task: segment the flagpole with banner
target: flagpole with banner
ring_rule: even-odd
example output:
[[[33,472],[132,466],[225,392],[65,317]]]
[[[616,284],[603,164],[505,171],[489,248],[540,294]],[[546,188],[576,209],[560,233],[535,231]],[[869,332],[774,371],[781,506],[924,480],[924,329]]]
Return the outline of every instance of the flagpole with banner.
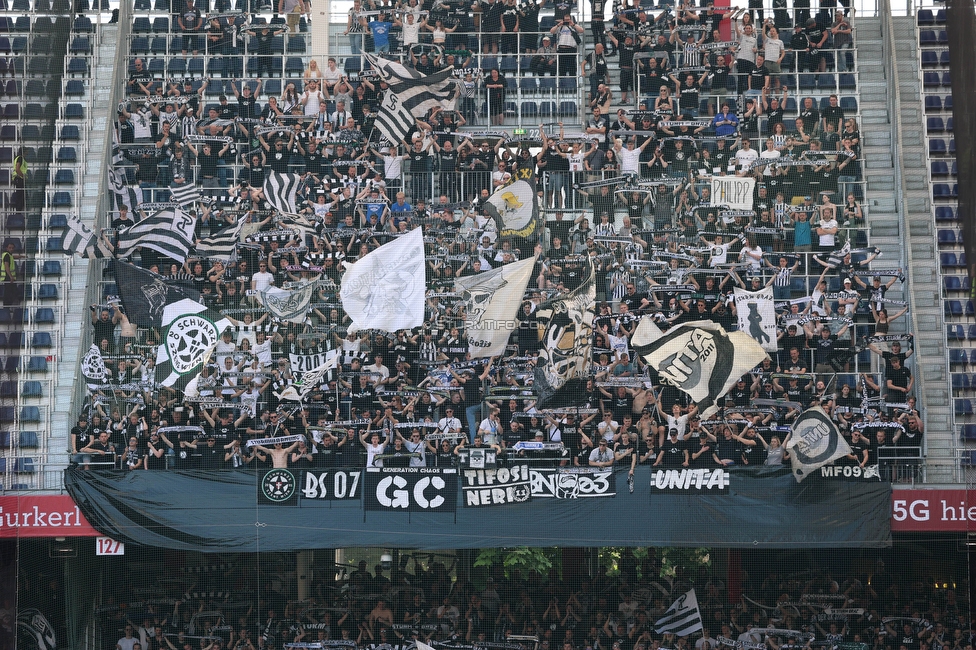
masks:
[[[662,617],[655,622],[655,631],[659,634],[673,634],[678,637],[686,636],[697,631],[703,631],[701,615],[694,588],[679,597],[667,610]]]

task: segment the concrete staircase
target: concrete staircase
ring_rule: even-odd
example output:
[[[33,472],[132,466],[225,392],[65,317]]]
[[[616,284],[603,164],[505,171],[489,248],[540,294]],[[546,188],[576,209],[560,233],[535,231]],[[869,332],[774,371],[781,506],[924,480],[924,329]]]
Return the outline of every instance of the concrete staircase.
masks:
[[[53,420],[48,464],[67,463],[70,446],[70,430],[82,406],[86,389],[79,372],[80,362],[91,342],[89,306],[98,292],[98,279],[103,263],[75,257],[72,261],[66,308],[66,322],[75,323],[75,327],[65,328],[62,355],[54,401],[56,416]],[[121,29],[125,29],[128,23],[120,20],[120,24],[100,25],[97,34],[97,52],[94,62],[91,91],[93,95],[89,110],[86,166],[82,178],[82,192],[79,215],[83,222],[96,233],[104,224],[97,222],[105,207],[104,197],[109,191],[105,169],[106,153],[112,146],[113,122],[115,111],[112,91],[116,81],[116,56]]]
[[[924,114],[920,90],[918,51],[913,17],[863,18],[857,21],[863,122],[861,126],[866,164],[867,196],[872,243],[882,249],[886,266],[901,266],[910,270],[901,295],[888,296],[909,301],[912,330],[915,335],[913,372],[920,404],[925,405],[926,455],[926,483],[951,483],[955,472],[956,441],[951,420],[951,403],[948,381],[945,338],[934,222],[930,204],[927,163],[923,133]]]

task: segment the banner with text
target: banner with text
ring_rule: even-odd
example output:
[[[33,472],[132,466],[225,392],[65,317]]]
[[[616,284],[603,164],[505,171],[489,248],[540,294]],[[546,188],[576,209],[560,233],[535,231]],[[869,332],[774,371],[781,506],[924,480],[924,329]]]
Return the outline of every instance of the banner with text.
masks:
[[[367,468],[365,481],[364,506],[366,511],[411,512],[455,512],[457,504],[458,476],[456,469],[407,467],[408,468]]]
[[[726,176],[712,176],[711,183],[712,206],[727,206],[732,209],[739,210],[752,210],[755,184],[755,179],[750,177]]]

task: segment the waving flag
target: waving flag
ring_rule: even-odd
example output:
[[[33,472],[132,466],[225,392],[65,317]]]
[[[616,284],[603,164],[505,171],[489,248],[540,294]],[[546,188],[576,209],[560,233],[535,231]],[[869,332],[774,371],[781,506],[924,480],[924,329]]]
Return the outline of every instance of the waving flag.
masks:
[[[543,304],[536,310],[535,315],[541,327],[542,338],[534,374],[534,390],[538,398],[537,408],[566,406],[578,402],[589,374],[592,357],[593,322],[596,285],[591,260],[587,279],[569,294],[553,298]]]
[[[391,142],[398,143],[405,137],[414,123],[415,118],[424,118],[433,109],[438,107],[450,111],[455,109],[461,88],[458,80],[453,77],[453,65],[432,75],[426,76],[414,69],[408,68],[400,63],[366,53],[365,56],[382,79],[391,85],[385,96],[374,126]]]
[[[484,205],[484,209],[495,222],[499,235],[502,239],[514,237],[532,240],[538,237],[539,223],[538,206],[536,200],[536,190],[534,182],[523,180],[518,180],[509,185],[501,187],[492,194]]]
[[[137,186],[133,187],[128,186],[126,182],[125,172],[120,168],[113,166],[108,169],[109,183],[115,196],[116,207],[123,205],[127,207],[130,213],[134,213],[142,202],[142,189]]]
[[[196,202],[200,200],[202,195],[193,183],[172,184],[169,188],[173,201],[177,203],[184,209],[191,208]]]
[[[113,258],[113,253],[109,247],[86,226],[77,215],[68,215],[67,220],[67,227],[62,238],[62,249],[69,254],[76,254],[84,258],[94,259]]]
[[[213,235],[200,239],[196,247],[196,252],[204,257],[226,261],[230,259],[236,251],[236,247],[239,241],[240,233],[246,221],[242,219],[235,224],[222,229]]]
[[[184,262],[193,243],[196,218],[177,208],[158,212],[146,218],[134,225],[118,233],[118,244],[117,249],[119,257],[128,257],[138,248],[149,248],[180,262]]]
[[[630,341],[637,353],[667,381],[690,396],[698,406],[704,419],[718,411],[720,400],[744,373],[748,372],[767,356],[760,344],[744,332],[727,333],[720,325],[711,321],[695,321],[677,325],[663,333],[649,318],[641,320]]]
[[[831,418],[820,406],[807,409],[801,414],[792,425],[792,431],[784,446],[790,454],[794,478],[799,482],[819,468],[851,453],[851,448]]]
[[[360,329],[379,329],[391,332],[421,326],[424,322],[425,290],[425,258],[422,231],[419,227],[369,253],[349,267],[343,277],[339,295],[343,308],[353,321],[349,329],[354,332]]]
[[[694,588],[677,599],[666,611],[663,617],[657,620],[655,624],[655,631],[659,634],[671,633],[678,637],[684,636],[703,629],[701,616]]]
[[[120,297],[128,319],[134,324],[144,327],[162,328],[163,322],[163,311],[166,305],[185,299],[197,301],[201,294],[194,287],[191,280],[182,280],[167,278],[119,259],[115,266],[115,279],[119,289]]]
[[[219,313],[193,300],[183,299],[164,306],[162,315],[163,341],[157,348],[156,369],[156,378],[162,386],[174,386],[182,391],[187,383],[198,375],[205,361],[212,353],[224,329],[231,325],[230,321]]]
[[[108,373],[100,349],[97,344],[93,343],[84,357],[82,361],[81,369],[87,385],[91,389],[96,390],[105,384]]]
[[[266,201],[277,211],[285,213],[296,213],[296,197],[300,178],[299,174],[271,172],[264,182],[263,190]]]
[[[472,357],[492,357],[503,353],[511,334],[517,327],[516,316],[521,305],[526,286],[531,279],[536,257],[505,265],[490,271],[456,279],[455,287],[465,308],[465,332],[468,338],[469,350]]]

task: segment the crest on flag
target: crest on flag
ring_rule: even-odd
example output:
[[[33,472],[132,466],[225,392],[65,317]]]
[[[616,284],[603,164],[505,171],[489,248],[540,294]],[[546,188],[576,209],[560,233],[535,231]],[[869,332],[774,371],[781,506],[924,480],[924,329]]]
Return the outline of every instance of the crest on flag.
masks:
[[[735,286],[733,299],[738,317],[738,330],[746,333],[755,340],[768,352],[777,352],[778,346],[776,328],[776,317],[773,293],[771,288],[767,287],[757,292],[750,292]]]
[[[503,353],[511,334],[518,327],[516,318],[527,285],[531,277],[536,257],[505,265],[490,271],[456,279],[455,285],[465,309],[465,332],[468,339],[469,351],[472,357],[492,357]]]
[[[349,267],[343,277],[339,295],[344,309],[353,321],[349,328],[351,333],[364,328],[392,331],[422,326],[424,321],[425,291],[426,287],[425,260],[422,229],[418,227],[404,235],[379,247],[366,255]]]
[[[592,263],[590,261],[588,277],[581,285],[567,295],[555,297],[544,303],[535,311],[538,322],[542,325],[539,358],[534,373],[534,389],[538,398],[537,408],[562,406],[571,404],[581,393],[590,369],[596,289]]]
[[[296,323],[304,322],[315,287],[317,283],[311,282],[292,290],[286,290],[271,286],[262,291],[258,295],[262,304],[278,319]]]
[[[803,411],[793,424],[791,434],[784,446],[790,454],[794,478],[799,482],[819,468],[851,453],[851,447],[840,433],[838,428],[828,414],[820,407],[816,406]]]
[[[695,321],[674,326],[664,333],[648,318],[641,320],[630,341],[637,353],[668,382],[689,395],[698,406],[704,418],[718,411],[720,400],[742,375],[760,363],[767,355],[759,344],[744,332],[727,332],[718,324],[711,321]]]
[[[666,611],[662,617],[655,622],[655,631],[659,634],[673,634],[677,637],[684,636],[703,629],[701,615],[694,588],[679,597]]]
[[[513,183],[499,188],[490,196],[484,207],[489,216],[495,221],[500,238],[518,237],[532,240],[538,237],[539,221],[535,184],[525,180],[518,180]]]
[[[81,370],[84,377],[89,388],[95,390],[105,384],[108,373],[98,345],[93,343],[84,357],[82,361]]]
[[[156,376],[162,386],[177,386],[181,391],[189,381],[199,373],[206,360],[215,348],[221,332],[230,325],[230,321],[216,312],[195,301],[184,299],[164,306],[162,322],[163,329],[163,343],[157,347]]]

